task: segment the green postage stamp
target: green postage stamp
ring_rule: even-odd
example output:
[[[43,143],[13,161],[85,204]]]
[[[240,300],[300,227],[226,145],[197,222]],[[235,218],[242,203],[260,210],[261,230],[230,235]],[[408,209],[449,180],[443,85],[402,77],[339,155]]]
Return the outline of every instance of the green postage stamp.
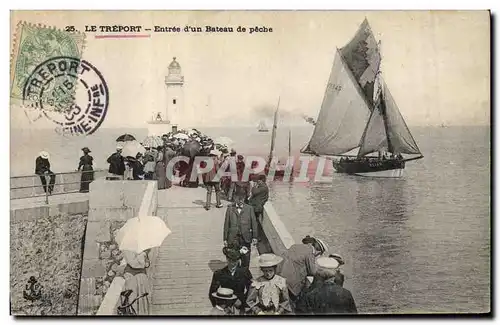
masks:
[[[11,88],[10,95],[11,99],[15,99],[22,100],[24,87],[31,74],[38,65],[52,58],[62,56],[72,57],[76,59],[81,59],[85,41],[85,34],[77,32],[66,32],[59,29],[45,26],[39,24],[37,25],[25,22],[20,22],[17,26],[16,32],[14,36],[11,61]]]

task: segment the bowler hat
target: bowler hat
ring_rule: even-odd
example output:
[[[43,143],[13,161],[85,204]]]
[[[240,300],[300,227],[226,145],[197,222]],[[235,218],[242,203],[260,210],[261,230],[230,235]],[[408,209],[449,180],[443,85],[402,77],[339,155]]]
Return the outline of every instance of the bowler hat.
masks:
[[[224,247],[223,250],[223,254],[230,260],[231,260],[235,261],[240,259],[241,257],[241,253],[237,250],[232,248],[226,247]]]

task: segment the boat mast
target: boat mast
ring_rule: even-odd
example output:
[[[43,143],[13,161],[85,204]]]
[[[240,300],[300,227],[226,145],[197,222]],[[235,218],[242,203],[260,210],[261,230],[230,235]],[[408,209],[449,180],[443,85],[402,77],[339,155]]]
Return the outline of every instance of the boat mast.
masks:
[[[270,152],[268,162],[268,164],[270,164],[272,159],[274,150],[276,133],[278,120],[278,114],[280,101],[280,97],[279,96],[277,107],[274,116],[274,120],[272,134]]]

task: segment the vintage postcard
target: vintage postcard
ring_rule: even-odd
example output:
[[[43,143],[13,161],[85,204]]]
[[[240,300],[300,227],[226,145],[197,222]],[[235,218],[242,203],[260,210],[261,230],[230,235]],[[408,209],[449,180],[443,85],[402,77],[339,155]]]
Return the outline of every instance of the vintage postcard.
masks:
[[[258,315],[491,314],[490,89],[490,11],[12,11],[10,47],[10,311],[16,316],[94,315],[247,316]]]

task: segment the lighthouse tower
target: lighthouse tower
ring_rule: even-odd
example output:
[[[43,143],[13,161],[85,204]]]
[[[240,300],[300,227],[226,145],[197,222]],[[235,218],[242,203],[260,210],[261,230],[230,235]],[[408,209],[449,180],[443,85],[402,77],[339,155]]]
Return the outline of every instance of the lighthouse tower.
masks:
[[[184,98],[183,93],[184,77],[182,73],[180,64],[176,61],[176,57],[173,57],[173,60],[168,67],[168,74],[165,78],[166,92],[166,106],[162,109],[160,108],[153,111],[151,118],[148,122],[148,136],[160,136],[171,131],[175,131],[180,123],[181,114],[183,113]]]

